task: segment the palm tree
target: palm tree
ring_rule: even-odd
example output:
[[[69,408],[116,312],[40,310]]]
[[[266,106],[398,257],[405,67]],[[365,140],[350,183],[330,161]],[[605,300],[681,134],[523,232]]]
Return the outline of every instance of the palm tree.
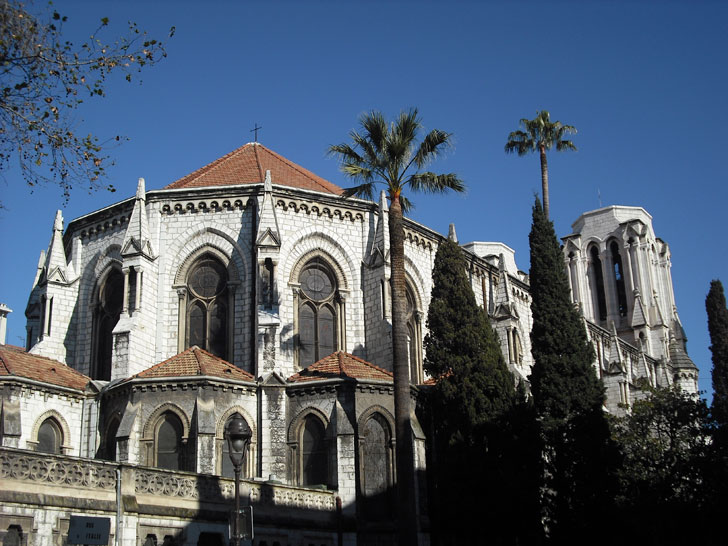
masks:
[[[397,445],[396,462],[399,515],[399,545],[416,544],[418,530],[415,506],[414,448],[411,430],[410,409],[410,386],[407,342],[403,215],[412,205],[402,193],[405,189],[433,193],[440,193],[450,190],[461,192],[465,189],[464,183],[454,174],[437,174],[424,170],[430,162],[436,158],[450,146],[451,134],[434,128],[417,144],[416,138],[423,125],[415,108],[400,113],[397,120],[388,124],[381,112],[373,111],[363,114],[359,119],[360,131],[353,130],[350,134],[352,142],[329,146],[329,153],[337,158],[345,175],[360,184],[344,190],[344,197],[356,196],[373,199],[375,186],[380,183],[386,188],[390,202],[388,215],[389,225],[392,289],[392,329],[395,417]]]
[[[559,121],[551,122],[549,112],[544,110],[537,112],[536,118],[529,120],[524,118],[519,121],[524,130],[518,130],[510,133],[505,148],[506,153],[517,153],[522,156],[530,152],[538,151],[540,156],[542,183],[542,196],[545,216],[549,218],[548,169],[546,151],[555,147],[557,151],[578,150],[571,140],[564,140],[564,135],[577,133],[576,128],[570,125],[564,125]]]

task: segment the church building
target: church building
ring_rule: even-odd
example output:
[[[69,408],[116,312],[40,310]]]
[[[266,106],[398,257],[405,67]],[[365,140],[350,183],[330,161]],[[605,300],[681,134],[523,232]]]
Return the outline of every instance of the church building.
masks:
[[[394,544],[395,438],[392,371],[390,275],[387,202],[383,192],[378,202],[341,197],[342,189],[258,143],[250,143],[159,190],[147,191],[141,178],[135,196],[64,223],[60,210],[53,223],[47,250],[42,252],[26,311],[27,347],[0,345],[0,540],[3,544],[60,545],[66,541],[71,515],[95,516],[110,519],[109,545],[226,545],[233,492],[232,468],[223,431],[234,416],[242,417],[253,432],[243,471],[245,497],[254,508],[256,546]],[[651,216],[641,207],[611,206],[581,214],[564,240],[564,260],[574,304],[580,308],[597,358],[593,366],[607,389],[606,411],[621,413],[639,396],[642,382],[655,386],[678,383],[688,392],[697,392],[697,369],[685,351],[685,337],[674,302],[669,246],[654,234]],[[514,251],[501,242],[473,242],[462,245],[475,297],[488,313],[515,381],[527,381],[533,362],[530,347],[531,314],[528,275],[517,268]],[[429,382],[421,364],[435,253],[445,236],[405,218],[408,349],[413,408]],[[413,414],[416,468],[422,477],[426,470],[426,432]],[[419,480],[416,492],[423,544],[427,543],[427,502],[424,480]]]

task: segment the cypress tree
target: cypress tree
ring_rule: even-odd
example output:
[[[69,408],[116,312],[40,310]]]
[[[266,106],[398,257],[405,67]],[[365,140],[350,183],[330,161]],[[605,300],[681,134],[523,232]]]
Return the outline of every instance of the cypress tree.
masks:
[[[501,544],[503,535],[515,531],[506,524],[507,518],[518,514],[516,498],[510,505],[507,501],[509,476],[499,455],[504,453],[502,421],[513,406],[515,399],[514,380],[505,362],[496,336],[484,311],[477,304],[466,271],[466,265],[462,251],[456,243],[447,240],[438,247],[433,270],[433,286],[427,321],[428,332],[424,343],[426,351],[425,370],[437,381],[429,396],[433,434],[433,452],[428,472],[431,476],[431,508],[435,544],[456,544],[479,543],[487,537]]]
[[[597,524],[596,518],[604,518],[612,491],[613,478],[611,457],[614,452],[606,419],[603,413],[604,389],[592,365],[594,354],[586,334],[584,323],[571,301],[562,252],[551,221],[545,215],[537,198],[533,210],[533,225],[529,236],[531,264],[530,277],[533,322],[531,336],[534,364],[530,378],[534,403],[541,430],[544,469],[542,486],[543,504],[547,534],[554,544],[570,543],[579,537],[594,536],[594,530],[603,526]]]
[[[720,280],[712,280],[706,300],[706,308],[708,319],[708,328],[710,336],[713,367],[712,372],[713,398],[712,411],[720,427],[724,430],[728,428],[728,311],[723,287]]]

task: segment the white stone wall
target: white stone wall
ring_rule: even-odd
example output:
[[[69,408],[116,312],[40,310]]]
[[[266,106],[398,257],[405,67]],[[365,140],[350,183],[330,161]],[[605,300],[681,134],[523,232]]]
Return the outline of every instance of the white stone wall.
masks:
[[[21,418],[21,435],[19,439],[18,447],[25,449],[35,450],[37,443],[37,429],[47,417],[53,417],[61,427],[63,435],[62,452],[67,455],[81,456],[86,454],[82,438],[83,430],[82,423],[87,422],[87,416],[88,409],[84,407],[84,397],[77,394],[32,387],[24,387],[16,391],[15,397],[18,401]]]

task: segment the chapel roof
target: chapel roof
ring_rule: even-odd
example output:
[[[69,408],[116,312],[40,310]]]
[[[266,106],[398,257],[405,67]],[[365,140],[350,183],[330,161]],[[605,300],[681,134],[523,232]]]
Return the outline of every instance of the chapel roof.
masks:
[[[175,189],[264,183],[266,170],[270,170],[272,183],[297,188],[339,195],[343,192],[342,188],[324,179],[258,143],[254,142],[246,144],[209,164],[168,185],[163,189]]]
[[[0,345],[0,377],[19,377],[58,386],[79,390],[83,390],[89,382],[90,378],[61,362],[45,357],[29,353],[20,347],[9,345]]]
[[[142,379],[186,377],[197,376],[207,376],[244,381],[254,381],[255,379],[253,375],[206,351],[196,346],[193,346],[178,354],[137,374],[129,379],[138,378]]]
[[[300,382],[339,378],[347,378],[363,380],[380,380],[392,382],[393,378],[392,373],[346,352],[338,351],[317,361],[289,378],[288,382]]]

